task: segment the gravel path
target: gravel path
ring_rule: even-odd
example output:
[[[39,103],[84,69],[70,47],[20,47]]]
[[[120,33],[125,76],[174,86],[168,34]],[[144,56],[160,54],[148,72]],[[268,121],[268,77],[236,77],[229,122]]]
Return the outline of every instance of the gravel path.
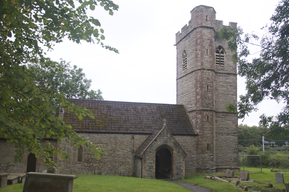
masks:
[[[173,180],[168,181],[170,182],[181,185],[182,186],[185,188],[186,188],[194,192],[210,192],[210,191],[204,188],[197,186],[194,185],[189,183],[184,183],[179,181]]]

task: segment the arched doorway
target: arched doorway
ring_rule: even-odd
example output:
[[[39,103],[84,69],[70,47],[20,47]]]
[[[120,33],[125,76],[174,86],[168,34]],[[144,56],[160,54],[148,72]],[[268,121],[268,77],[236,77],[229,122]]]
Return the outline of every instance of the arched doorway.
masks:
[[[158,150],[156,154],[156,168],[155,173],[156,179],[169,179],[171,178],[172,168],[172,155],[170,151],[166,148],[162,148]]]
[[[35,172],[36,170],[36,158],[34,154],[30,153],[27,160],[27,171],[25,172]]]

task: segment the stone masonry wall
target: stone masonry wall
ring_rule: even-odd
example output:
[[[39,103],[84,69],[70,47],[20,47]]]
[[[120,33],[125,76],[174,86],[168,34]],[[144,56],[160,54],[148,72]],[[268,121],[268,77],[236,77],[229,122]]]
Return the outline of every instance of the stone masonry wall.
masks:
[[[135,177],[141,178],[142,176],[142,169],[141,171],[142,167],[141,168],[142,164],[142,160],[137,158],[135,158],[135,169],[134,167],[135,173]]]
[[[63,150],[69,153],[71,157],[71,161],[65,160],[58,156],[58,169],[60,173],[67,174],[90,174],[111,175],[134,176],[134,153],[137,148],[145,139],[147,135],[116,134],[99,134],[83,133],[79,135],[81,135],[98,146],[102,147],[106,152],[101,159],[97,159],[93,154],[88,152],[88,149],[84,148],[83,162],[77,162],[77,148],[70,145],[69,143],[62,141],[59,147]]]
[[[174,136],[174,137],[178,142],[187,155],[185,161],[185,175],[188,176],[192,175],[196,170],[197,166],[196,146],[196,144],[197,136]]]
[[[214,157],[215,161],[215,166],[220,169],[223,168],[223,169],[232,168],[238,168],[238,164],[239,160],[238,155],[238,123],[237,114],[231,113],[216,113],[215,140],[215,149],[214,154],[218,155]]]
[[[25,152],[22,158],[20,163],[14,163],[14,157],[16,153],[15,150],[18,148],[15,148],[14,144],[10,143],[7,143],[7,141],[3,139],[1,139],[0,142],[0,172],[13,173],[22,173],[26,172],[27,166],[27,162],[28,156],[30,153]],[[37,172],[41,172],[48,169],[48,166],[44,164],[43,159],[43,157],[39,157],[36,161],[36,170]],[[56,141],[50,141],[51,145],[53,145],[55,148],[56,146]],[[44,140],[43,143],[45,142]]]

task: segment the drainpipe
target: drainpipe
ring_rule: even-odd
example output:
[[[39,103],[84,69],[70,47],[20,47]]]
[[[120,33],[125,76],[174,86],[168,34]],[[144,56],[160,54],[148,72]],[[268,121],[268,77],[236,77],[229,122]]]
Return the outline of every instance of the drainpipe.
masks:
[[[142,177],[142,168],[143,170],[142,163],[142,157],[141,160],[141,179]]]

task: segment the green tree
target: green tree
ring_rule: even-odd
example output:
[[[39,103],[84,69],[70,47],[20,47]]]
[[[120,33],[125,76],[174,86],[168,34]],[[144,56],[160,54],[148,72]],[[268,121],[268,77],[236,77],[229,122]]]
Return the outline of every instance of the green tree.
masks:
[[[247,45],[254,42],[251,40],[259,40],[256,35],[246,35],[241,38],[243,33],[241,29],[236,30],[227,28],[223,30],[219,34],[222,38],[231,39],[229,45],[231,49],[236,50],[238,45],[238,50],[235,59],[238,63],[238,74],[246,78],[246,87],[247,93],[240,97],[240,101],[238,105],[239,118],[243,118],[253,110],[257,109],[257,105],[262,101],[267,98],[275,100],[278,102],[284,102],[285,106],[281,113],[278,114],[274,117],[267,117],[264,115],[260,116],[260,124],[266,127],[270,127],[270,131],[266,136],[277,137],[284,134],[289,135],[289,130],[288,126],[289,122],[289,47],[289,0],[282,0],[276,8],[271,20],[272,24],[268,28],[264,27],[269,31],[260,39],[260,56],[250,61],[246,60],[250,53]]]
[[[256,156],[248,156],[247,159],[248,166],[252,166],[256,167],[260,165],[260,157]],[[247,155],[258,155],[259,151],[259,148],[254,146],[255,145],[251,145],[248,149],[247,151]]]
[[[239,145],[241,145],[244,147],[248,147],[252,145],[259,146],[263,145],[262,144],[262,136],[264,136],[269,130],[270,129],[266,128],[259,126],[260,127],[255,126],[251,126],[240,124],[238,127],[238,133]]]
[[[67,99],[80,99],[103,100],[102,93],[99,89],[97,91],[89,90],[91,85],[91,80],[86,79],[82,68],[77,68],[76,64],[71,68],[70,64],[63,60],[59,62],[54,62],[52,66],[51,63],[44,68],[42,64],[33,64],[29,65],[29,67],[35,75],[37,77],[36,84],[44,86],[47,88],[51,88],[55,90],[60,94],[64,94]]]
[[[100,22],[95,18],[87,16],[87,9],[94,10],[96,5],[100,5],[112,15],[114,10],[118,10],[118,6],[109,0],[64,0],[60,1],[56,0],[34,0],[30,1],[22,0],[2,0],[0,3],[0,85],[1,89],[0,96],[0,135],[8,140],[7,142],[15,144],[16,150],[15,162],[19,161],[25,151],[32,152],[38,156],[43,155],[50,165],[54,163],[51,159],[51,155],[61,153],[63,158],[69,158],[68,154],[53,147],[49,142],[42,143],[43,138],[48,138],[53,137],[59,141],[63,139],[69,140],[75,146],[82,144],[86,146],[99,157],[103,151],[95,147],[92,143],[77,135],[71,128],[71,126],[66,125],[58,115],[55,103],[60,104],[68,110],[65,111],[73,111],[78,118],[81,119],[86,116],[93,117],[92,112],[86,109],[75,106],[66,101],[65,95],[58,93],[58,91],[45,85],[38,83],[38,79],[33,71],[27,65],[32,63],[43,63],[43,68],[51,69],[57,65],[49,59],[45,57],[45,49],[52,49],[54,43],[62,42],[65,36],[70,40],[79,43],[82,41],[91,42],[95,42],[107,49],[117,52],[115,48],[103,44],[104,37]]]

